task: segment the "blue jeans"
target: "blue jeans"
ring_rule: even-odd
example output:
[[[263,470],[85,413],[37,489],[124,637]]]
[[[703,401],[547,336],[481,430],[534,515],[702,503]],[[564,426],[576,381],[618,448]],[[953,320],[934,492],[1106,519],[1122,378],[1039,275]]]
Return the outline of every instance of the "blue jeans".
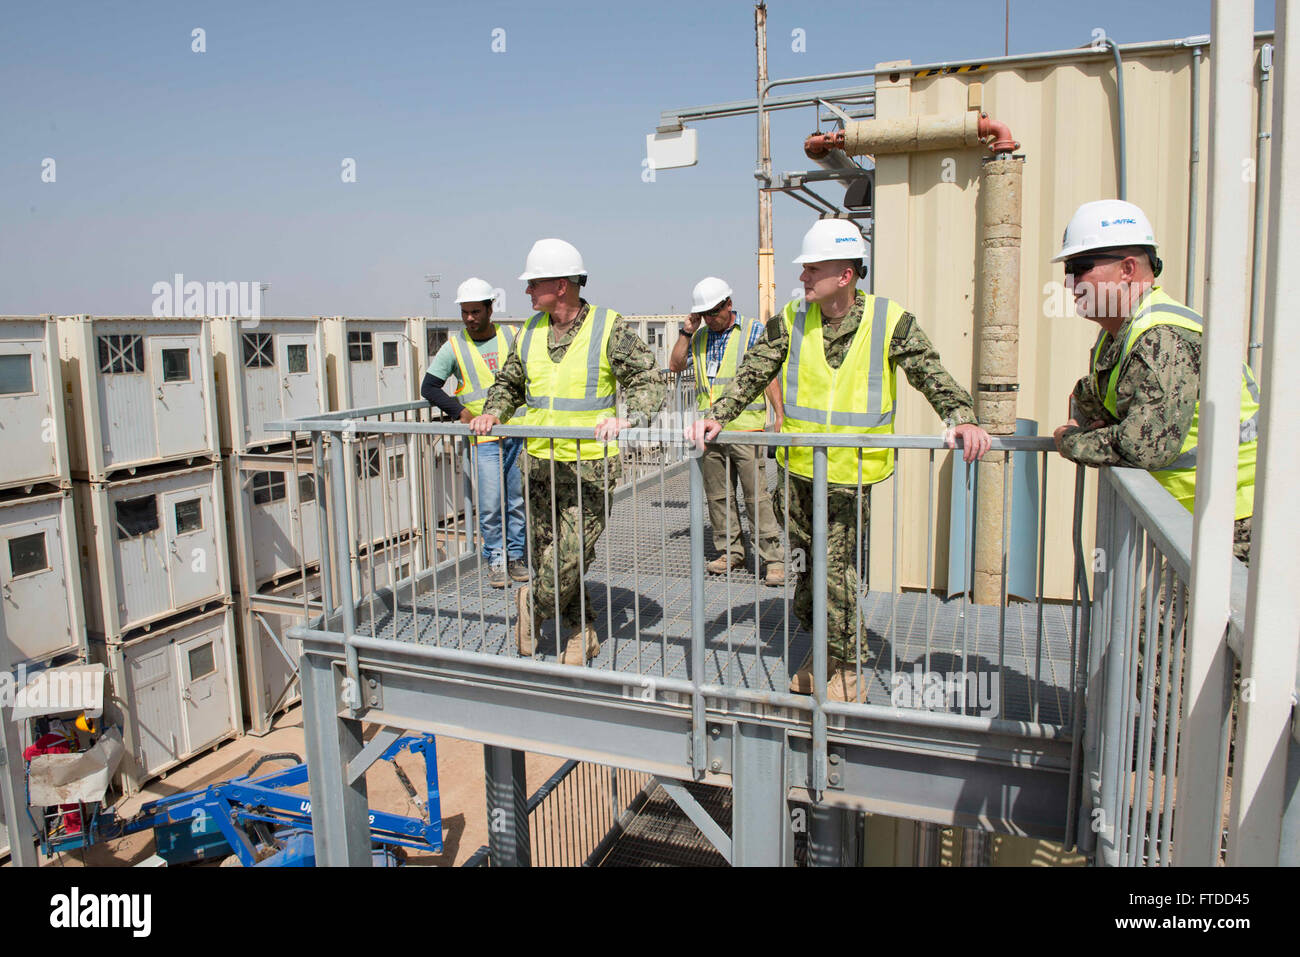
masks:
[[[491,564],[502,564],[506,558],[524,560],[526,547],[525,514],[522,486],[522,475],[518,460],[523,447],[523,438],[510,438],[476,445],[477,465],[477,492],[480,517],[481,554]],[[502,543],[502,474],[505,481],[505,548]]]

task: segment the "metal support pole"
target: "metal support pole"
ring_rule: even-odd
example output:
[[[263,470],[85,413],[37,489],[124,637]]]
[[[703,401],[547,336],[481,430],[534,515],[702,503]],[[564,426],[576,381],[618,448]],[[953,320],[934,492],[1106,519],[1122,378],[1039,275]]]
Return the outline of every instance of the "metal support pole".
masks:
[[[525,752],[502,747],[484,745],[484,751],[487,813],[489,826],[489,859],[492,867],[527,867],[531,865],[531,849],[527,808]]]
[[[819,446],[813,449],[813,503],[812,556],[811,565],[813,588],[812,598],[814,706],[812,718],[812,779],[810,787],[817,801],[827,786],[828,771],[826,714],[823,709],[827,699],[827,610],[828,468],[827,447]]]
[[[699,689],[704,682],[705,646],[706,642],[704,612],[706,606],[704,593],[705,575],[704,548],[704,496],[701,457],[697,456],[691,460],[689,481],[690,556],[691,560],[690,577],[691,607],[696,610],[692,617],[690,655],[690,679],[694,689],[692,696],[692,744],[691,753],[692,769],[697,780],[703,777],[707,763],[705,700]]]
[[[1246,322],[1250,198],[1248,185],[1240,175],[1242,159],[1249,156],[1253,47],[1252,25],[1236,4],[1215,0],[1212,17],[1212,61],[1207,278],[1201,356],[1199,440],[1190,586],[1191,601],[1184,680],[1185,721],[1180,751],[1174,843],[1176,864],[1212,866],[1218,862],[1220,839],[1219,815],[1226,755],[1220,746],[1224,719],[1223,690],[1230,657],[1225,638],[1229,607],[1232,527],[1235,508],[1244,327]]]
[[[793,836],[787,801],[787,784],[785,760],[786,746],[784,729],[741,721],[736,725],[733,748],[732,866],[791,866],[793,862]]]
[[[1288,804],[1295,808],[1296,743],[1292,731],[1292,696],[1296,683],[1300,636],[1300,591],[1295,587],[1294,540],[1300,525],[1300,502],[1292,491],[1300,460],[1300,448],[1288,432],[1288,413],[1300,399],[1300,359],[1294,347],[1297,325],[1292,304],[1300,288],[1292,263],[1300,250],[1300,232],[1289,213],[1300,200],[1300,131],[1287,129],[1285,110],[1300,107],[1300,66],[1292,66],[1300,54],[1300,22],[1288,22],[1300,14],[1300,0],[1276,3],[1277,58],[1274,113],[1273,174],[1269,206],[1269,254],[1259,432],[1252,551],[1241,675],[1241,697],[1230,816],[1229,865],[1276,866],[1284,854],[1296,859],[1294,820],[1290,848],[1286,847],[1283,818]]]
[[[809,809],[808,854],[808,865],[818,867],[835,867],[858,866],[857,813],[851,810],[814,803]]]
[[[368,800],[364,773],[348,784],[346,773],[348,765],[363,749],[362,722],[340,716],[338,685],[332,664],[325,657],[304,653],[300,660],[306,758],[308,769],[312,824],[318,866],[372,866]]]

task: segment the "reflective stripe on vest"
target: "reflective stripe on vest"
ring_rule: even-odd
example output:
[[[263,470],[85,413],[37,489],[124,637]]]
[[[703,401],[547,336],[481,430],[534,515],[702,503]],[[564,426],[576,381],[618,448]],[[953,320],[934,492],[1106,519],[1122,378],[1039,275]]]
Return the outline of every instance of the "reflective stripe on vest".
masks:
[[[550,316],[543,312],[528,319],[522,334],[519,355],[525,366],[525,393],[527,410],[523,424],[538,427],[593,427],[600,420],[614,414],[616,381],[606,355],[616,313],[612,310],[590,305],[587,316],[559,363],[554,362],[549,355]],[[578,440],[553,440],[542,438],[529,438],[527,445],[531,456],[574,462],[578,457]],[[593,439],[582,442],[581,457],[585,460],[618,455],[618,442],[601,443]]]
[[[747,349],[756,320],[741,318],[731,326],[717,374],[711,381],[707,374],[706,361],[708,330],[706,325],[697,330],[691,342],[691,350],[696,376],[697,408],[706,413],[734,379],[737,370]],[[758,399],[728,423],[725,430],[746,431],[762,431],[766,424],[766,403],[761,393]]]
[[[476,345],[472,343],[463,329],[449,339],[457,365],[458,384],[455,394],[464,406],[475,416],[482,414],[491,385],[495,382],[495,374],[488,366]],[[497,324],[495,335],[499,368],[515,342],[516,335],[513,327]],[[474,442],[498,441],[495,436],[477,436]]]
[[[1137,312],[1131,320],[1119,360],[1111,371],[1103,394],[1096,376],[1096,369],[1107,337],[1103,334],[1094,350],[1092,363],[1095,389],[1103,396],[1103,405],[1117,420],[1117,390],[1121,371],[1139,337],[1157,325],[1167,325],[1193,332],[1199,337],[1203,331],[1200,314],[1174,301],[1158,286],[1152,288],[1139,302]],[[1248,367],[1243,363],[1235,516],[1239,519],[1252,515],[1259,407],[1259,389]],[[1176,458],[1164,468],[1150,471],[1154,478],[1190,511],[1193,507],[1198,447],[1199,397],[1190,427]]]
[[[792,300],[782,314],[791,341],[781,375],[785,409],[783,432],[893,434],[897,379],[887,353],[893,332],[905,312],[899,304],[886,298],[867,295],[861,321],[841,366],[833,370],[825,358],[823,328],[819,305]],[[855,448],[832,448],[828,450],[828,482],[850,486],[859,482],[859,453]],[[887,478],[893,471],[893,449],[862,449],[860,481],[869,485]],[[812,447],[794,446],[778,451],[778,460],[795,474],[812,478]]]

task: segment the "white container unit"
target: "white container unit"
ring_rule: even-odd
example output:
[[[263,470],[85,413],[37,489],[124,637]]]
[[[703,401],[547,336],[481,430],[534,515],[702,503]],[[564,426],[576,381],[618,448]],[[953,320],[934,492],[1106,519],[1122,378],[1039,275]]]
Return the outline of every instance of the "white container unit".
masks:
[[[320,613],[320,576],[314,573],[306,578],[289,581],[254,594],[239,596],[239,651],[249,732],[262,735],[270,730],[274,717],[300,700],[301,694],[298,676],[298,660],[301,653],[301,642],[285,635],[289,628],[303,624]],[[306,614],[303,602],[304,592],[308,601]]]
[[[417,391],[430,362],[449,337],[464,328],[463,322],[458,318],[442,318],[412,317],[409,321],[411,329],[410,336],[416,347],[417,353],[417,373],[416,380]],[[454,373],[448,380],[445,387],[449,391],[454,390],[457,381]]]
[[[270,422],[306,417],[328,410],[328,394],[326,384],[324,335],[319,318],[264,318],[260,320],[229,318],[212,319],[212,341],[221,418],[221,447],[228,451],[265,451],[288,444],[290,434],[265,427]]]
[[[331,317],[324,320],[330,395],[333,409],[337,411],[411,402],[419,397],[419,381],[423,377],[415,374],[416,351],[413,345],[409,323],[406,319]]]
[[[235,588],[242,593],[256,592],[265,583],[303,574],[303,565],[313,569],[320,560],[319,514],[310,451],[299,449],[296,472],[292,451],[268,455],[234,455],[225,462],[231,539],[236,571]]]
[[[0,488],[20,487],[29,490],[34,486],[49,483],[65,489],[70,485],[70,467],[64,408],[61,392],[61,373],[56,325],[51,317],[0,317],[0,436],[7,454],[0,456]]]
[[[0,640],[6,641],[12,664],[41,662],[69,653],[86,656],[86,626],[83,608],[81,571],[79,566],[72,492],[64,491],[0,502]]]
[[[218,422],[207,319],[174,319],[74,316],[57,320],[66,393],[72,475],[92,481],[107,481],[151,463],[217,457],[219,442]]]
[[[688,317],[668,315],[634,315],[623,317],[637,334],[649,347],[656,357],[657,365],[660,369],[667,369],[670,355],[681,326]]]
[[[227,604],[216,611],[184,620],[125,643],[94,641],[91,652],[109,668],[111,690],[105,701],[105,722],[121,726],[126,750],[120,771],[123,792],[133,794],[148,780],[224,740],[242,733],[232,610]]]
[[[87,600],[87,618],[91,632],[114,640],[126,637],[129,632],[180,612],[225,600],[230,594],[229,563],[220,466],[215,464],[178,471],[147,475],[115,483],[77,483],[75,488]]]

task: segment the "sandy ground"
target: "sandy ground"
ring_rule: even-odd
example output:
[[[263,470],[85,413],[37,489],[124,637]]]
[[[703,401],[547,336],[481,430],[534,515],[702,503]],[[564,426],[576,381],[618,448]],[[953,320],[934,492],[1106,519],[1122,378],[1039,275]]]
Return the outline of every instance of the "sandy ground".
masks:
[[[409,850],[409,866],[460,866],[488,840],[485,804],[483,749],[481,744],[445,737],[437,737],[438,777],[443,823],[443,850],[439,854]],[[278,717],[271,732],[261,738],[249,735],[225,743],[149,784],[140,794],[119,801],[118,812],[128,817],[145,802],[244,774],[263,755],[281,752],[305,753],[301,709],[296,706]],[[143,832],[85,850],[66,853],[42,861],[42,866],[131,866],[153,855],[154,847],[152,832]],[[418,814],[389,762],[375,762],[366,777],[371,808],[411,816]],[[529,753],[527,757],[527,783],[530,794],[563,763],[562,759]],[[404,751],[397,760],[422,798],[424,790],[423,759]],[[267,773],[285,765],[267,764],[261,769]],[[369,726],[367,737],[378,728]]]

